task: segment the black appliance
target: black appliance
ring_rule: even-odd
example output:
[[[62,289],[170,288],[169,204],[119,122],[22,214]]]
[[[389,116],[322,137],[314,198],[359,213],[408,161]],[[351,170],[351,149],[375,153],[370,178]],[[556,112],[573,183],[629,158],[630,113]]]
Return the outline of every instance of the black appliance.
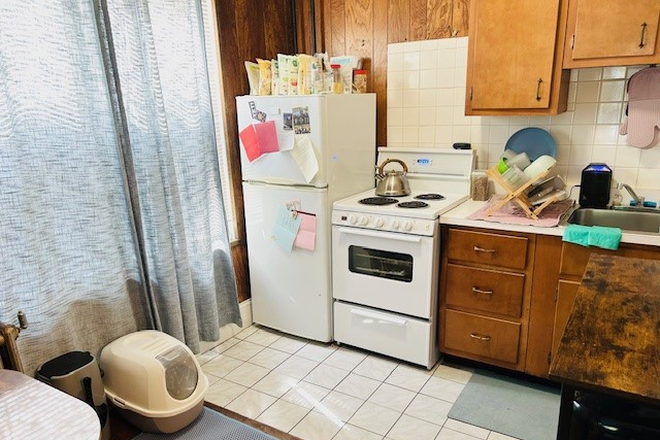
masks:
[[[612,179],[612,169],[603,163],[592,163],[582,170],[579,197],[579,206],[585,208],[604,208],[608,205],[610,197],[610,191]]]

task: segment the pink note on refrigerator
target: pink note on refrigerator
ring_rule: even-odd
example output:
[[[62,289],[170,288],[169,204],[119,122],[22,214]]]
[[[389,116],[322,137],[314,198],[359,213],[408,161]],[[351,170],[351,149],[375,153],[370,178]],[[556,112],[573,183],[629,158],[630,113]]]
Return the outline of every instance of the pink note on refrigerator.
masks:
[[[315,250],[316,224],[316,215],[302,212],[298,212],[298,215],[302,220],[301,224],[294,242],[294,246],[296,247],[313,251]]]
[[[250,162],[252,162],[257,159],[262,155],[259,145],[259,139],[257,135],[257,131],[255,130],[254,125],[250,124],[243,129],[239,134],[239,137],[241,141],[247,157]]]
[[[254,125],[259,143],[259,148],[261,153],[279,152],[279,145],[275,121],[271,120],[263,123],[257,124]]]

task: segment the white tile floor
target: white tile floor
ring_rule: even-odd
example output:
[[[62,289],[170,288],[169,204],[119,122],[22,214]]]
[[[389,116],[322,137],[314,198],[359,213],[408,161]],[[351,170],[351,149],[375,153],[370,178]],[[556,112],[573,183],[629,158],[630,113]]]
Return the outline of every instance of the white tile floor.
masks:
[[[469,370],[439,363],[430,370],[353,348],[307,341],[253,325],[221,344],[199,355],[198,359],[211,384],[205,400],[306,440],[517,440],[507,436],[446,418],[448,412],[472,374]]]

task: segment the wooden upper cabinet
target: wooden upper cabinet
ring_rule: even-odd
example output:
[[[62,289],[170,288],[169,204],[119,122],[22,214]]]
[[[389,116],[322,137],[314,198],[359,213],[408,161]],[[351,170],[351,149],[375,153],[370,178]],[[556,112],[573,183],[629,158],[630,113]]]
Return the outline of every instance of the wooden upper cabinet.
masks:
[[[652,64],[660,62],[660,34],[659,30],[660,14],[660,0],[571,0],[569,8],[563,66],[567,68],[644,64]]]
[[[569,71],[562,72],[561,59],[564,45],[566,8],[565,0],[471,0],[470,13],[466,102],[466,115],[526,114],[556,114],[566,110]]]

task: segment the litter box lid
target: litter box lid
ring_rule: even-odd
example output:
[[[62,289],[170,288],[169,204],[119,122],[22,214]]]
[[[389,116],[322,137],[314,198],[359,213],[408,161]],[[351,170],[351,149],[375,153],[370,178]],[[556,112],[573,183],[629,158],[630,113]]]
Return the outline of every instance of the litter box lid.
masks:
[[[112,342],[102,349],[100,360],[100,364],[104,374],[103,380],[106,393],[113,403],[122,408],[126,408],[148,417],[167,417],[185,411],[194,406],[202,399],[208,387],[208,381],[191,350],[177,339],[158,331],[148,330],[129,334]]]

